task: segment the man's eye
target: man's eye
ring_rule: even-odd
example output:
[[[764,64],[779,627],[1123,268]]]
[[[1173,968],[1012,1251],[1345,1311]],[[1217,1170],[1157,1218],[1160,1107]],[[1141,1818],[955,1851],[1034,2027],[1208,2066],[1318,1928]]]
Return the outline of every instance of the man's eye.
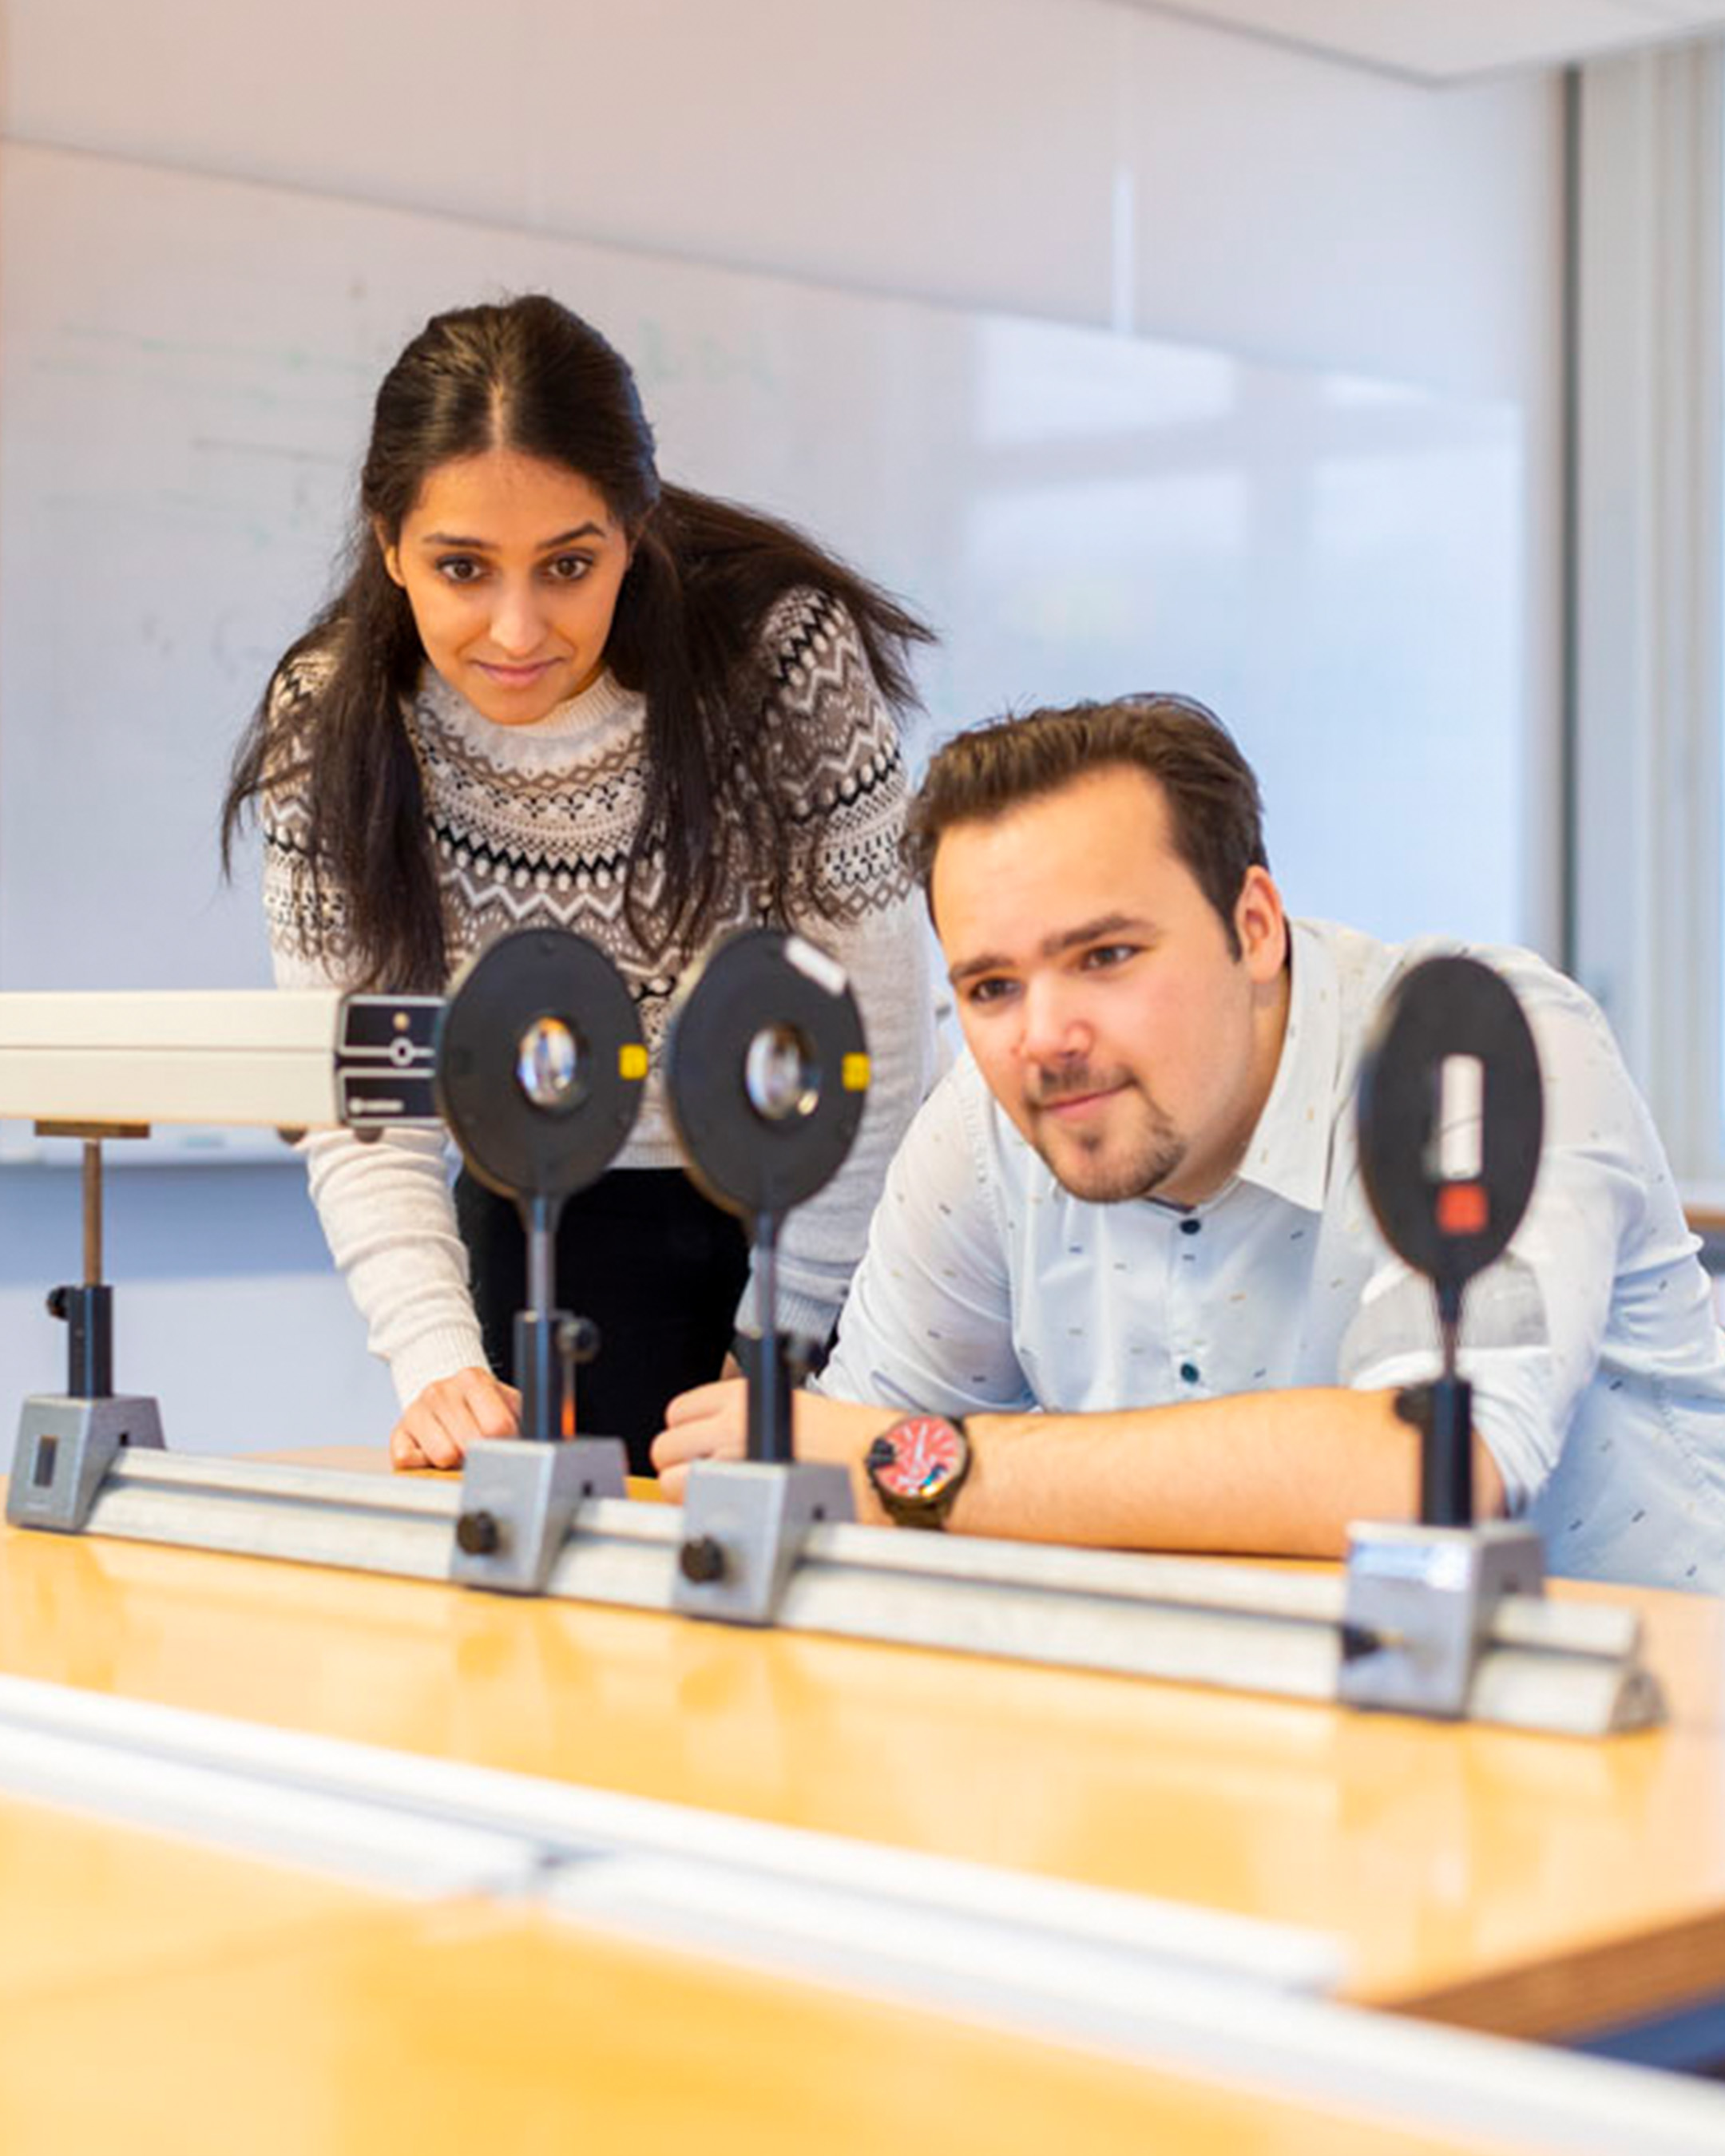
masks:
[[[552,582],[571,583],[579,581],[588,574],[593,566],[591,558],[583,555],[565,555],[554,557],[546,565],[547,574]]]
[[[966,993],[966,999],[973,1005],[985,1005],[999,1002],[1013,993],[1015,983],[1008,979],[996,977],[981,979],[972,983]]]
[[[468,584],[477,581],[483,573],[483,566],[472,557],[452,556],[439,558],[436,564],[437,571],[445,580],[456,584]]]
[[[1137,954],[1137,947],[1123,943],[1092,947],[1084,952],[1082,963],[1087,969],[1105,969],[1124,964]]]

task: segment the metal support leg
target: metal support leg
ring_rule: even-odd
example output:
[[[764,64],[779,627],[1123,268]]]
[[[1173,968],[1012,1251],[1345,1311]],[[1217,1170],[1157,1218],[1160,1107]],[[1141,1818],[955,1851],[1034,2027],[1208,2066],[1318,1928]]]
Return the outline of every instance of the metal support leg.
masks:
[[[13,1524],[74,1533],[84,1529],[105,1476],[122,1448],[163,1449],[160,1410],[153,1398],[113,1394],[113,1289],[103,1281],[102,1137],[132,1134],[126,1126],[37,1126],[82,1141],[83,1277],[80,1285],[57,1286],[48,1296],[49,1313],[68,1325],[66,1393],[29,1397],[23,1404],[8,1491],[7,1517]]]

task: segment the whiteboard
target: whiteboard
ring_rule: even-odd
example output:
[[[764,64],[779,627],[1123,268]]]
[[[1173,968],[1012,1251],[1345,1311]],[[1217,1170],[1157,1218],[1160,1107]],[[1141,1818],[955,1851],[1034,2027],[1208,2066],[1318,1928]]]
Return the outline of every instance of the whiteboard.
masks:
[[[1088,329],[881,298],[483,224],[18,144],[0,150],[0,988],[254,985],[269,978],[253,864],[225,891],[216,872],[215,823],[228,755],[275,660],[329,588],[377,378],[430,312],[528,288],[550,290],[598,325],[635,365],[667,476],[788,514],[910,601],[942,634],[920,670],[928,716],[919,748],[962,723],[1040,703],[1159,687],[1199,696],[1228,720],[1264,781],[1271,858],[1291,906],[1396,936],[1433,929],[1512,942],[1520,930],[1525,652],[1525,445],[1513,408]]]

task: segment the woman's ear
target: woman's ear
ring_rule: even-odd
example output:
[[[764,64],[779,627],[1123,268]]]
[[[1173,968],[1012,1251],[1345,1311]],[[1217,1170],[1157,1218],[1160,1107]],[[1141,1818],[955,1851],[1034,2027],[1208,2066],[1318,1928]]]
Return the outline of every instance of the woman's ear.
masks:
[[[390,536],[381,520],[372,520],[372,528],[387,574],[398,587],[405,588],[405,579],[401,571],[398,545]]]

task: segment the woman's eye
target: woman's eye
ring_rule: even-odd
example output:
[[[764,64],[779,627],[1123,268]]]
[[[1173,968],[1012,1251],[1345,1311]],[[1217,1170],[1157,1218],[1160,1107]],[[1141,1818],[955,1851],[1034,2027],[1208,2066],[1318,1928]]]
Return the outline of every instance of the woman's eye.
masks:
[[[440,558],[436,564],[437,571],[445,580],[456,584],[468,584],[477,581],[483,573],[483,565],[471,557],[452,556]]]
[[[567,555],[554,557],[546,567],[552,581],[561,583],[572,583],[581,580],[589,572],[592,564],[590,557],[582,555]]]

